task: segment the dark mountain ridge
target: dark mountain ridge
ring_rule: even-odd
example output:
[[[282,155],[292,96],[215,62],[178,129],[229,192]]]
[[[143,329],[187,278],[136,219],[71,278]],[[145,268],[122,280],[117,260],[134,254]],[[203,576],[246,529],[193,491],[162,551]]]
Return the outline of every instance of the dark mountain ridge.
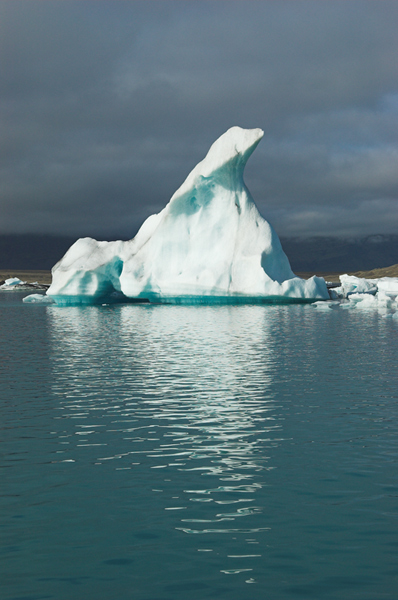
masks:
[[[364,271],[388,266],[398,263],[398,235],[373,235],[359,238],[324,237],[281,237],[282,245],[290,261],[293,271],[300,272],[345,272]],[[55,236],[35,234],[0,234],[0,269],[31,270],[49,270],[59,260],[77,238],[70,236]]]
[[[281,238],[282,246],[290,261],[293,271],[302,272],[330,271],[343,272],[365,271],[388,266],[398,263],[398,235],[371,235],[366,237],[354,238],[329,237],[289,238]]]

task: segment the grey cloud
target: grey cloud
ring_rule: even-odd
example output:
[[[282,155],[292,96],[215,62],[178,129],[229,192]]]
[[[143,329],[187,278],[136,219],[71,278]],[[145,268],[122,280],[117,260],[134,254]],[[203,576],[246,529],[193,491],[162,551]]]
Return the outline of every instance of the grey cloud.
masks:
[[[202,159],[210,144],[230,126],[262,127],[267,134],[247,166],[247,183],[264,216],[271,218],[280,234],[395,233],[398,209],[397,153],[398,77],[397,2],[386,0],[381,3],[363,0],[342,2],[306,0],[272,2],[232,1],[144,1],[138,2],[6,0],[0,3],[2,62],[1,110],[4,129],[1,146],[0,232],[48,232],[109,237],[133,235],[145,216],[161,209],[195,164]]]
[[[396,232],[398,228],[398,218],[397,203],[395,199],[378,198],[359,202],[353,202],[346,206],[340,207],[332,205],[311,205],[300,209],[294,208],[290,210],[283,208],[270,211],[269,216],[277,230],[283,227],[284,235],[296,237],[304,236],[327,236],[360,237],[374,234],[374,222],[378,222],[378,230],[385,233],[391,231]]]

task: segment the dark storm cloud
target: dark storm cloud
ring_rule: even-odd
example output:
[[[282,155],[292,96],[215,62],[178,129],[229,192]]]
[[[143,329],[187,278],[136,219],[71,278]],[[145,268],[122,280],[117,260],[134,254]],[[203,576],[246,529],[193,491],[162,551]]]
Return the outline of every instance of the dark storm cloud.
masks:
[[[396,31],[398,4],[394,1],[294,1],[290,2],[212,1],[64,1],[8,0],[0,3],[2,75],[1,100],[2,122],[0,232],[49,232],[110,237],[132,235],[145,217],[161,209],[195,164],[202,159],[210,144],[230,126],[263,127],[266,135],[247,167],[246,181],[262,213],[271,220],[281,235],[395,233],[398,225],[398,38]]]

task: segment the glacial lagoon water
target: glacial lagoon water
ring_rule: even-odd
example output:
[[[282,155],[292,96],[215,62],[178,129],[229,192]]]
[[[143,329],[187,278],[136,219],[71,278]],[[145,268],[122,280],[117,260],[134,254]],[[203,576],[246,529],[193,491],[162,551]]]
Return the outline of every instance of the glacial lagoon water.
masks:
[[[0,296],[1,494],[1,600],[217,600],[286,600],[290,599],[361,600],[397,599],[398,592],[398,381],[398,322],[374,312],[341,310],[319,311],[309,306],[172,306],[128,305],[69,307],[22,305],[20,293],[12,292]]]

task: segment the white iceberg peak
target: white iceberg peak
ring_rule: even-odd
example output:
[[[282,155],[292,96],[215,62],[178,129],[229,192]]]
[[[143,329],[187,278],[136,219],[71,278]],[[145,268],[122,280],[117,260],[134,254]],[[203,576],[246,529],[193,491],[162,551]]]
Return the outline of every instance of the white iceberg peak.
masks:
[[[314,277],[307,281],[295,277],[277,235],[271,226],[259,213],[243,179],[243,173],[246,162],[263,136],[262,129],[247,130],[234,126],[220,137],[211,147],[205,158],[194,168],[163,210],[145,221],[134,239],[127,242],[98,242],[89,238],[78,240],[53,269],[53,282],[48,292],[58,303],[89,302],[103,297],[113,291],[118,291],[129,297],[165,302],[193,302],[284,301],[325,299],[329,297],[324,279]]]
[[[176,198],[190,191],[197,178],[202,177],[208,177],[215,174],[218,170],[224,167],[229,163],[236,168],[243,174],[244,167],[248,159],[262,138],[264,133],[260,128],[248,130],[236,126],[231,128],[213,143],[206,156],[190,173],[184,182],[171,198],[171,201]]]

